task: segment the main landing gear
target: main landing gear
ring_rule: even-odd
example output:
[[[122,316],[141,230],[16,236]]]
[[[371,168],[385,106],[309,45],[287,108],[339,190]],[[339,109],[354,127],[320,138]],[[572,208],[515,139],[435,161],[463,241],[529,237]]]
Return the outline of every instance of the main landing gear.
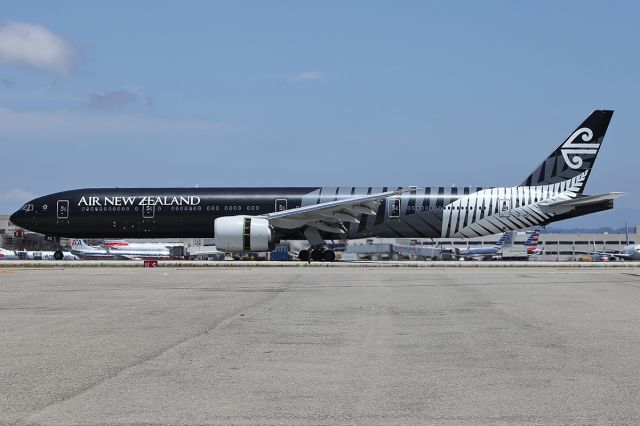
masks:
[[[304,234],[311,246],[311,249],[300,251],[298,256],[301,261],[306,261],[310,263],[312,261],[323,261],[330,262],[334,261],[336,257],[335,252],[324,247],[325,241],[321,236],[317,228],[312,227],[308,227],[304,230]]]
[[[331,262],[335,260],[336,256],[334,250],[325,249],[322,247],[317,247],[307,250],[301,250],[298,256],[299,260],[304,261],[310,262],[310,260],[317,261],[322,261]]]

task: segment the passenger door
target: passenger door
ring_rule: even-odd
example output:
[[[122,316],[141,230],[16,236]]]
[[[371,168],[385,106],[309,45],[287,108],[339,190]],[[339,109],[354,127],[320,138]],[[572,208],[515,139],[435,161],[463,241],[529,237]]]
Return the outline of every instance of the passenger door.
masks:
[[[500,199],[499,202],[499,216],[502,217],[509,217],[510,215],[511,204],[511,200],[509,199]]]
[[[399,220],[400,216],[401,206],[401,199],[397,197],[393,197],[395,198],[390,198],[389,197],[387,207],[388,205],[388,216],[390,220]]]

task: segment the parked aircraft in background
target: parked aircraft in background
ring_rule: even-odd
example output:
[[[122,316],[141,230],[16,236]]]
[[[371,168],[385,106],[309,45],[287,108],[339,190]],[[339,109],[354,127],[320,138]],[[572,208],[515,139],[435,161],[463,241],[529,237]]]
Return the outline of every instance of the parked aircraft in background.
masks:
[[[82,259],[89,260],[107,260],[116,258],[114,255],[110,254],[108,249],[104,247],[100,246],[90,246],[85,243],[82,239],[73,239],[71,242],[71,249],[73,253]]]
[[[183,247],[184,243],[168,242],[129,242],[125,240],[105,240],[101,245],[108,248],[116,250],[136,251],[143,252],[156,252],[165,249],[169,249],[172,247]]]
[[[504,232],[494,246],[490,247],[474,247],[457,250],[457,255],[465,259],[470,259],[493,260],[501,257],[504,246],[511,246],[515,238],[515,231]],[[535,229],[523,244],[526,249],[526,253],[530,255],[537,254],[539,253],[539,249],[537,249],[539,234],[540,236],[540,229]]]
[[[0,248],[0,260],[54,260],[57,252],[53,251],[38,251],[16,250],[11,250]],[[58,260],[75,260],[79,259],[70,252],[62,251],[62,258]]]
[[[101,260],[106,259],[138,260],[141,259],[171,259],[174,257],[169,248],[159,243],[129,243],[125,241],[110,241],[98,246],[89,246],[81,239],[74,239],[71,244],[73,253],[83,259]]]
[[[492,260],[497,258],[505,242],[510,242],[509,237],[509,233],[505,231],[493,247],[476,247],[457,249],[457,255],[462,258],[467,259],[473,259]]]
[[[627,260],[640,260],[640,245],[636,244],[629,244],[623,247],[622,251],[605,251],[607,250],[598,251],[594,241],[594,251],[590,252],[589,254],[594,260],[599,261],[607,261],[616,259]]]
[[[376,237],[395,238],[475,237],[545,225],[557,221],[613,208],[613,200],[625,194],[617,191],[589,197],[583,193],[612,116],[612,110],[596,110],[579,126],[530,174],[519,185],[494,188],[470,187],[378,187],[200,188],[100,188],[65,191],[37,198],[27,203],[10,217],[13,224],[53,237],[110,238],[205,238],[214,236],[217,249],[227,252],[247,252],[270,251],[279,240],[307,239],[312,249],[299,251],[299,259],[335,260],[335,252],[326,247],[325,241]],[[540,130],[533,126],[527,132]],[[526,148],[514,146],[514,151]]]
[[[14,260],[18,259],[18,256],[15,251],[2,248],[0,248],[0,260]]]
[[[640,244],[635,244],[633,245],[628,245],[623,248],[622,253],[625,256],[621,257],[626,260],[640,260]]]
[[[21,251],[17,251],[18,256],[20,259],[33,260],[78,260],[79,257],[70,252],[66,251],[62,251],[62,259],[56,259],[56,251],[28,251],[25,250]]]

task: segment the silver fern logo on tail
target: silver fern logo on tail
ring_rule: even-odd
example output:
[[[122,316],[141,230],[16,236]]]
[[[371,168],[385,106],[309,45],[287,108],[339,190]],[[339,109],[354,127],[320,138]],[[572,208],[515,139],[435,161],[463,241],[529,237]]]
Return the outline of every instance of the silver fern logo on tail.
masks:
[[[568,166],[573,169],[580,169],[583,165],[583,160],[581,155],[596,155],[600,144],[598,143],[573,143],[580,135],[583,142],[590,142],[593,138],[593,133],[591,129],[583,127],[574,132],[561,147],[561,151],[563,158]]]

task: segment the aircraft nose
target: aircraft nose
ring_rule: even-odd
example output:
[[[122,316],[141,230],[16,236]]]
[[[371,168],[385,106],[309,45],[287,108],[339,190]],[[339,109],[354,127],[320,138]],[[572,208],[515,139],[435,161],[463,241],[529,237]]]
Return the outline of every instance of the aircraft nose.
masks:
[[[22,224],[20,220],[20,211],[17,211],[11,215],[9,219],[11,223],[12,223],[17,226],[22,226]]]

